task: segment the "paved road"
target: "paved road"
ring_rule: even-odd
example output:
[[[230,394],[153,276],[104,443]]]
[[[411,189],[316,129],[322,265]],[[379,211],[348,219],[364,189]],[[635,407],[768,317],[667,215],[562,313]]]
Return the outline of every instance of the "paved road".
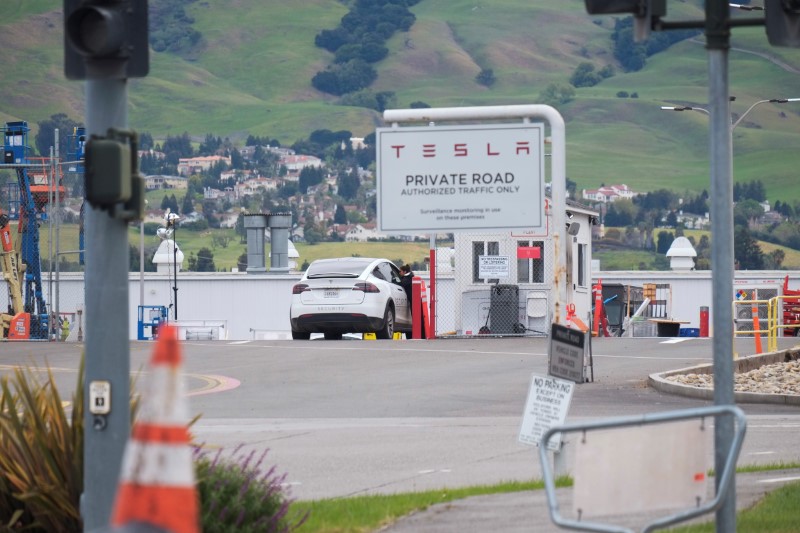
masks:
[[[493,338],[425,341],[287,341],[187,342],[183,344],[191,411],[202,415],[194,430],[198,441],[227,453],[242,443],[244,451],[269,449],[268,461],[285,473],[294,498],[308,499],[453,487],[542,477],[537,450],[516,441],[532,373],[546,375],[547,339]],[[698,407],[708,402],[660,393],[646,386],[647,375],[712,361],[711,339],[671,339],[613,338],[594,341],[594,382],[576,387],[567,422]],[[748,430],[739,465],[800,460],[796,436],[800,426],[800,410],[792,406],[742,405],[748,416]],[[48,361],[63,391],[72,389],[82,346],[56,343],[1,344],[0,373],[14,365]],[[131,343],[131,368],[143,369],[154,345],[146,342]],[[743,355],[750,354],[752,341],[737,339],[736,351]],[[794,346],[794,339],[781,339],[781,347]],[[539,507],[539,518],[547,521],[546,507]]]

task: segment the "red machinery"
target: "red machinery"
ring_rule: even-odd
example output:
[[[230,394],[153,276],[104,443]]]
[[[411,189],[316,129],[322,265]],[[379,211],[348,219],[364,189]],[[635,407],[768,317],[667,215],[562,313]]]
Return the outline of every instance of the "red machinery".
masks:
[[[793,290],[788,288],[789,275],[784,278],[783,291],[783,325],[795,325],[799,326],[798,328],[783,328],[784,336],[796,336],[800,333],[800,290]]]

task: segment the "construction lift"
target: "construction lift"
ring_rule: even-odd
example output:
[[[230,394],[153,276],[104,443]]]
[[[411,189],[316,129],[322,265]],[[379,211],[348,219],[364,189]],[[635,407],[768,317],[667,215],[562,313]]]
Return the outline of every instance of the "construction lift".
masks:
[[[0,338],[29,339],[47,340],[49,335],[49,317],[42,287],[42,275],[39,239],[39,224],[47,218],[47,205],[56,194],[63,198],[65,188],[59,183],[53,188],[57,173],[51,169],[45,158],[36,159],[29,156],[28,135],[29,129],[26,121],[6,122],[3,129],[4,145],[2,167],[16,171],[17,183],[7,187],[8,212],[3,214],[0,226],[0,236],[3,240],[1,248],[3,276],[7,283],[9,292],[9,312],[2,315],[2,329]],[[17,220],[17,239],[13,239],[10,220]]]

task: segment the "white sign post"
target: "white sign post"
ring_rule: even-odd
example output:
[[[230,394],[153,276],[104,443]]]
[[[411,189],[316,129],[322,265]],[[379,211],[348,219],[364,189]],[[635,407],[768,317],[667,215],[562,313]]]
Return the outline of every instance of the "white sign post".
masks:
[[[552,427],[564,425],[575,384],[570,381],[533,374],[518,439],[521,443],[538,446],[544,433]],[[548,449],[556,451],[560,450],[561,440],[561,435],[557,434],[548,441]]]
[[[379,230],[385,232],[449,232],[457,230],[524,229],[542,230],[545,226],[544,165],[544,124],[523,123],[519,124],[504,124],[387,128],[377,128],[377,168],[378,220]]]

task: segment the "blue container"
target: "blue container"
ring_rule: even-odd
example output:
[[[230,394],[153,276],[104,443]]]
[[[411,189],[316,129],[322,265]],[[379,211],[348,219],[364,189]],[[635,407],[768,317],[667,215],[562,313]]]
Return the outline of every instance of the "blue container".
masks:
[[[679,337],[699,337],[699,332],[700,332],[699,328],[680,328],[679,333]]]

